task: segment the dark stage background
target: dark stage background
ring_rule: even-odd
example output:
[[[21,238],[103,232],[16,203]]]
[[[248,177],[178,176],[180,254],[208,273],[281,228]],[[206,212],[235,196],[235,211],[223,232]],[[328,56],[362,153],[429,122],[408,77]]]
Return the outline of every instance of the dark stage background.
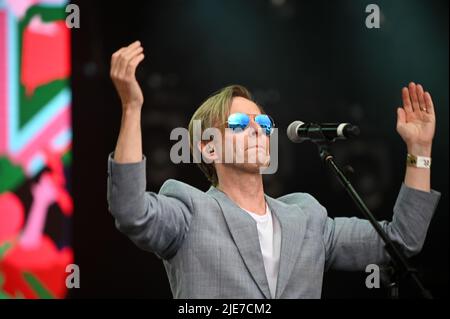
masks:
[[[161,261],[154,255],[140,250],[116,230],[106,202],[107,156],[114,149],[120,125],[120,103],[109,77],[110,56],[117,49],[139,38],[145,47],[146,59],[137,72],[145,97],[142,122],[144,151],[147,158],[147,190],[157,191],[167,178],[179,179],[205,191],[210,186],[195,164],[174,165],[170,162],[169,151],[174,142],[168,138],[172,128],[187,125],[191,115],[204,99],[219,88],[235,83],[247,86],[254,94],[256,99],[275,120],[280,130],[278,173],[266,179],[266,193],[275,197],[292,192],[309,192],[328,208],[329,216],[360,216],[350,199],[319,159],[315,146],[311,144],[292,144],[285,135],[285,129],[292,120],[324,122],[349,121],[359,125],[362,131],[359,139],[335,144],[333,150],[340,165],[351,164],[356,171],[350,178],[378,219],[389,219],[404,175],[406,147],[395,130],[396,108],[401,104],[400,89],[410,81],[421,83],[433,95],[437,116],[437,129],[433,152],[432,187],[442,192],[441,201],[431,225],[422,253],[411,260],[423,276],[424,282],[436,297],[448,297],[449,240],[448,197],[449,78],[448,1],[377,0],[382,13],[381,29],[366,29],[365,22],[367,1],[346,0],[342,1],[237,1],[142,1],[108,2],[80,0],[81,28],[73,30],[73,123],[74,133],[73,190],[75,203],[74,228],[75,261],[80,267],[80,289],[73,289],[69,296],[75,298],[114,297],[145,298],[171,298],[169,284]],[[368,290],[364,284],[367,273],[331,272],[324,275],[323,298],[378,298],[386,296],[383,290]],[[413,295],[406,286],[401,293]]]

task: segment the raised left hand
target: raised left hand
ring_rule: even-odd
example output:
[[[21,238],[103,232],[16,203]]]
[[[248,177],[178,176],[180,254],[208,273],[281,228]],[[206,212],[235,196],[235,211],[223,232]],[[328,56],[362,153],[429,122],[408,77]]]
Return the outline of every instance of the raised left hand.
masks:
[[[397,124],[396,129],[406,144],[409,152],[418,156],[430,156],[432,143],[435,131],[435,115],[433,102],[430,94],[424,91],[423,87],[419,84],[411,82],[407,89],[405,86],[402,90],[403,107],[399,107],[397,110]]]

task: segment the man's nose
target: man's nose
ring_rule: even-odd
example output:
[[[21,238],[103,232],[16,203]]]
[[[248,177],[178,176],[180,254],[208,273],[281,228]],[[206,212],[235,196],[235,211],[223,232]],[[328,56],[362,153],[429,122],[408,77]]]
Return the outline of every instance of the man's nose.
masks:
[[[252,135],[257,135],[259,136],[262,132],[261,127],[253,120],[255,119],[251,119],[249,126],[249,135],[254,136]]]

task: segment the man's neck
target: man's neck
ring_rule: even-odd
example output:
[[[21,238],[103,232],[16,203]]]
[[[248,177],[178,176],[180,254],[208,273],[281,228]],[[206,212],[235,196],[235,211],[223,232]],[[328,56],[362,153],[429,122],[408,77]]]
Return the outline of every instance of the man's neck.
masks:
[[[266,206],[262,177],[260,174],[254,174],[239,172],[238,174],[230,172],[230,174],[227,173],[227,177],[220,180],[217,188],[223,192],[240,207],[259,215],[264,215],[266,212]]]

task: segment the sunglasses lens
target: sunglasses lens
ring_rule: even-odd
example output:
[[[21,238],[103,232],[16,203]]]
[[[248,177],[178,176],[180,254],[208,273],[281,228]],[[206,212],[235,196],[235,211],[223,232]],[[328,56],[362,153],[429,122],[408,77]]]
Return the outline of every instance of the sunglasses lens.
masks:
[[[228,121],[228,127],[232,129],[234,131],[243,131],[248,125],[250,120],[248,115],[247,114],[239,113],[234,113],[229,116]]]
[[[263,129],[266,135],[270,135],[272,133],[273,127],[273,122],[269,116],[265,114],[260,114],[262,115],[257,115],[255,118],[255,122]]]

